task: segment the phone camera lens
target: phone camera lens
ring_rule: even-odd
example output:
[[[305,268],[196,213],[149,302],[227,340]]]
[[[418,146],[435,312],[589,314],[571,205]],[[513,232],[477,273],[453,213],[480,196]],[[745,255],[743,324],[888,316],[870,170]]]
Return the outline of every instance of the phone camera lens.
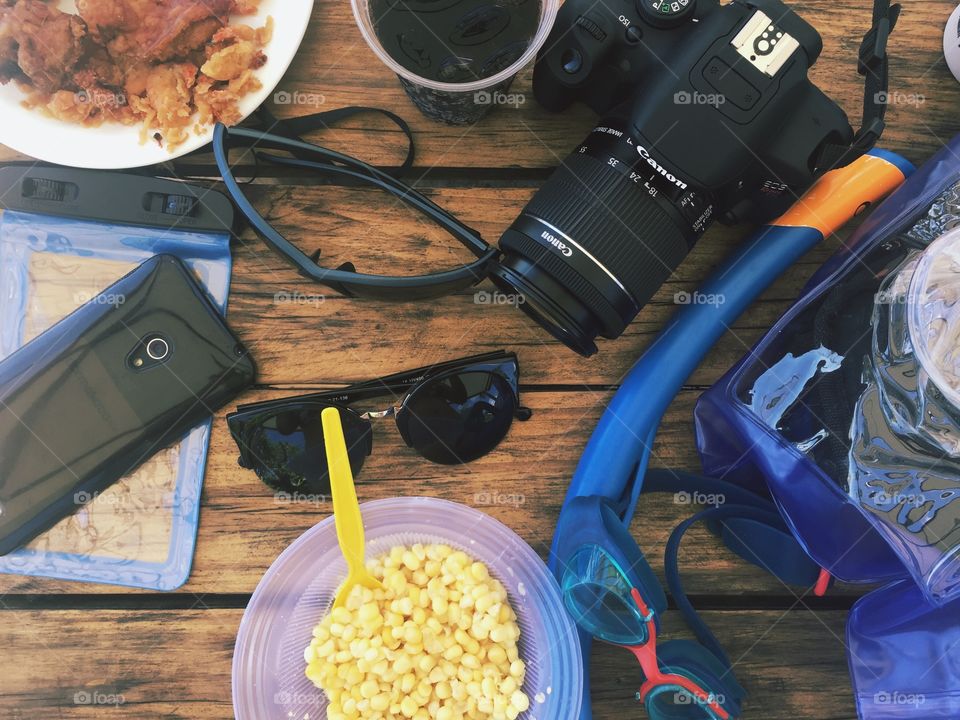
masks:
[[[153,338],[147,343],[146,348],[147,355],[153,360],[158,361],[164,360],[169,355],[169,344],[162,338]]]

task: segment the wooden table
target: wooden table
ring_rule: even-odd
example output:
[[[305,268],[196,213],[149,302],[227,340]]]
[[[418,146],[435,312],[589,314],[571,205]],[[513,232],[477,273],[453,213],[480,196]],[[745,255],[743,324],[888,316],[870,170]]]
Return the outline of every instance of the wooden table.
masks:
[[[566,486],[585,442],[621,378],[674,310],[673,293],[695,288],[747,230],[714,227],[619,340],[602,343],[599,356],[583,360],[559,345],[512,307],[477,304],[472,290],[434,302],[404,305],[349,300],[305,283],[249,233],[236,243],[229,321],[252,350],[260,369],[259,387],[245,399],[273,397],[292,390],[338,385],[495,348],[513,348],[521,357],[524,400],[536,412],[530,422],[516,424],[498,451],[465,467],[432,466],[404,447],[390,421],[376,424],[374,452],[357,481],[361,500],[403,495],[428,495],[469,503],[488,490],[521,497],[522,503],[482,508],[512,527],[540,553],[545,554]],[[13,576],[0,576],[0,717],[18,720],[66,718],[231,718],[231,652],[242,612],[262,573],[287,545],[330,512],[329,505],[279,504],[251,472],[240,469],[221,414],[214,425],[193,574],[185,587],[168,594]],[[409,104],[394,77],[364,45],[345,0],[317,0],[312,24],[298,56],[279,89],[331,108],[355,104],[384,106],[411,120],[417,139],[416,185],[494,242],[550,171],[591,126],[591,114],[582,107],[555,116],[539,109],[530,94],[531,74],[525,71],[513,87],[527,99],[519,108],[502,108],[474,127],[445,127],[426,120]],[[749,691],[746,719],[855,719],[843,641],[846,613],[860,591],[839,586],[825,600],[786,586],[735,559],[704,532],[696,531],[684,546],[682,564],[692,597],[736,662],[736,674]],[[251,194],[269,219],[307,250],[322,248],[329,267],[349,259],[366,271],[448,266],[465,254],[402,210],[364,190],[323,187],[310,178],[264,167]],[[938,0],[908,4],[892,46],[891,89],[899,94],[890,109],[884,145],[919,164],[956,132],[960,90],[941,58],[941,33],[952,3]],[[698,395],[738,358],[789,305],[808,276],[841,242],[834,237],[805,257],[736,323],[696,372],[665,416],[652,464],[696,471],[691,410]],[[857,119],[863,91],[854,57],[871,12],[869,1],[807,0],[794,6],[824,34],[824,51],[812,76]],[[622,651],[598,648],[593,672],[595,717],[606,720],[644,716],[636,701],[637,667]],[[389,166],[402,158],[402,138],[393,125],[363,116],[322,137],[324,143]],[[653,559],[661,558],[666,535],[690,510],[663,497],[644,499],[632,531]],[[124,703],[116,707],[76,705],[73,696],[83,691],[123,695]],[[206,154],[164,169],[181,174],[213,175]],[[327,294],[322,304],[276,303],[277,291]],[[273,106],[279,115],[307,114],[314,106]],[[666,623],[670,636],[685,632],[671,610]],[[380,233],[402,240],[386,250]],[[5,149],[1,159],[27,160]]]

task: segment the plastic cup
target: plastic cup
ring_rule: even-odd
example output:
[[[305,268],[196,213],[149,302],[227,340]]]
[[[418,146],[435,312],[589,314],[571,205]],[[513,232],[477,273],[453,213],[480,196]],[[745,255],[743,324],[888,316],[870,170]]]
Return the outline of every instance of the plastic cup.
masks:
[[[488,77],[468,82],[444,82],[420,76],[405,67],[387,52],[377,35],[371,0],[351,0],[354,16],[367,43],[380,60],[396,73],[404,90],[423,114],[432,119],[450,124],[474,124],[499,104],[520,104],[526,98],[509,96],[508,91],[515,76],[534,58],[550,34],[561,0],[527,0],[539,4],[539,25],[529,44],[516,60],[503,69]],[[497,6],[509,10],[509,1]]]
[[[399,545],[446,543],[487,564],[491,574],[504,584],[520,627],[519,652],[528,669],[523,688],[530,698],[531,706],[517,720],[575,720],[579,717],[583,687],[583,665],[576,627],[565,609],[557,583],[540,558],[519,536],[491,516],[469,507],[443,500],[410,497],[373,501],[361,505],[369,559]],[[326,718],[326,697],[306,677],[303,650],[310,643],[313,627],[328,613],[337,590],[348,572],[338,544],[332,515],[302,535],[280,555],[261,580],[241,620],[233,660],[233,701],[236,720],[264,720],[276,718]]]

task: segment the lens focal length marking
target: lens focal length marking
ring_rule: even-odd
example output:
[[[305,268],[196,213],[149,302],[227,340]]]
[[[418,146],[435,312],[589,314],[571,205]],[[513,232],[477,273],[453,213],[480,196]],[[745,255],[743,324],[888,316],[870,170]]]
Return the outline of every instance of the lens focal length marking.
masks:
[[[703,233],[713,218],[713,204],[706,199],[703,193],[692,190],[687,181],[657,160],[644,144],[618,128],[598,125],[575,152],[591,156],[626,177],[664,205],[679,213],[689,228],[688,240],[692,242]]]

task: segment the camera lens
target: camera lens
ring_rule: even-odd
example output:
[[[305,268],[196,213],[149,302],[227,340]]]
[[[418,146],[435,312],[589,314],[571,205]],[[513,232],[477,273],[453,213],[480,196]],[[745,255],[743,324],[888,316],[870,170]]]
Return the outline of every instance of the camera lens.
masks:
[[[147,342],[146,349],[147,355],[152,359],[158,361],[165,359],[169,353],[169,345],[165,339],[158,337],[154,337]]]
[[[619,129],[613,121],[595,128],[586,141],[571,154],[537,192],[499,242],[505,257],[493,272],[495,283],[525,298],[519,307],[559,340],[586,357],[596,352],[595,337],[617,338],[687,254],[710,222],[713,206],[704,195],[652,153],[646,142]]]

